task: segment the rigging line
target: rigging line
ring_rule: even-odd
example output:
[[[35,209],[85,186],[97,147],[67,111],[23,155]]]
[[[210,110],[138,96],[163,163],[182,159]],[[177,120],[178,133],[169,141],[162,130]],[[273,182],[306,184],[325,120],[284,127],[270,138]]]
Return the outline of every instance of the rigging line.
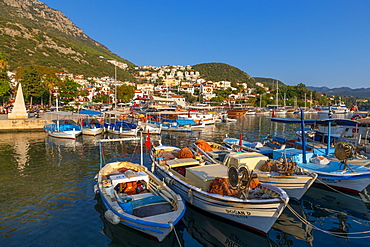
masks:
[[[331,235],[341,238],[351,238],[355,239],[370,238],[370,234],[369,236],[352,236],[348,237],[348,235],[363,234],[365,234],[370,233],[370,231],[359,232],[349,233],[331,232],[321,229],[317,227],[310,222],[305,219],[300,215],[288,204],[287,203],[287,208],[303,223],[317,230],[325,233]],[[345,236],[342,236],[343,235]]]
[[[180,247],[182,247],[182,245],[179,238],[175,227],[173,225],[173,230],[175,234],[177,240]]]
[[[362,199],[352,196],[342,192],[342,191],[336,189],[325,183],[325,182],[318,178],[315,179],[317,180],[321,183],[329,188],[334,191],[341,194],[356,200],[363,201]]]

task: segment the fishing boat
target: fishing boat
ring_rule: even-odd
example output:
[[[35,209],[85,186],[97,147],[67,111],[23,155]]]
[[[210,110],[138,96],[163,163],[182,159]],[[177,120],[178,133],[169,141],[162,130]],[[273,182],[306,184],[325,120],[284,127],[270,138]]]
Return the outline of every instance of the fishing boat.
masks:
[[[153,121],[149,121],[149,123],[154,124],[158,125],[157,126],[161,125],[163,131],[167,131],[184,132],[189,132],[193,130],[200,130],[204,128],[205,128],[205,126],[204,122],[200,123],[196,123],[195,121],[191,120],[172,119],[166,118],[162,118],[161,117],[160,122]]]
[[[205,113],[197,111],[191,110],[190,111],[189,109],[188,114],[181,114],[177,116],[177,119],[182,120],[192,120],[196,122],[197,123],[202,123],[202,122],[206,125],[210,125],[215,123],[217,118],[217,117],[213,116],[215,115],[211,113]]]
[[[66,116],[70,116],[73,114],[69,112],[54,112],[56,113],[52,113],[57,115],[57,120],[53,120],[54,123],[50,124],[45,124],[44,129],[48,134],[50,136],[60,138],[72,139],[76,139],[82,132],[81,126],[77,124],[77,123],[70,119],[65,119]],[[60,116],[64,116],[64,118],[60,120]]]
[[[345,114],[350,113],[350,111],[346,106],[345,104],[341,103],[342,104],[331,105],[333,106],[323,107],[319,108],[318,113],[319,114],[324,114],[328,115],[329,113],[336,114]]]
[[[305,135],[302,135],[302,149],[290,148],[275,150],[273,152],[274,159],[277,159],[281,157],[288,158],[295,162],[304,169],[310,172],[317,173],[318,177],[315,181],[315,183],[319,183],[349,192],[358,193],[367,187],[370,183],[370,169],[361,165],[351,164],[351,161],[354,157],[354,147],[345,143],[338,143],[335,148],[334,153],[336,157],[339,161],[329,160],[328,162],[322,163],[320,157],[313,152],[307,151],[306,139]],[[305,123],[313,120],[304,120],[304,114],[302,111],[300,121],[301,129],[304,129]],[[287,119],[285,120],[281,119],[278,121],[293,123],[298,120]],[[330,147],[330,140],[327,146],[327,151]],[[273,117],[270,121],[277,121]],[[330,136],[329,132],[328,136]]]
[[[79,111],[79,114],[87,116],[84,118],[79,119],[79,122],[82,127],[82,134],[84,135],[88,135],[95,136],[101,134],[102,134],[104,129],[102,123],[103,119],[101,116],[104,114],[101,112],[89,110],[82,110],[84,111]]]
[[[201,157],[192,155],[188,158],[184,158],[184,154],[189,153],[182,149],[164,144],[151,148],[152,170],[155,170],[157,176],[184,199],[188,203],[195,207],[199,208],[215,215],[249,228],[259,233],[266,234],[284,209],[290,199],[284,190],[268,184],[258,183],[254,180],[253,186],[248,186],[253,178],[243,170],[236,171],[220,164],[205,164]]]
[[[105,131],[112,134],[128,136],[136,136],[139,130],[139,128],[137,124],[132,123],[124,121],[118,121],[114,123],[105,123],[104,125]]]
[[[161,181],[154,175],[143,165],[129,162],[112,162],[102,166],[102,155],[101,157],[101,167],[99,172],[96,177],[97,183],[95,186],[95,192],[100,194],[103,203],[106,210],[104,214],[105,218],[112,224],[122,224],[154,237],[160,242],[174,229],[174,225],[181,219],[185,212],[185,206],[183,201],[180,196],[173,192],[166,184]],[[104,140],[99,140],[100,153],[102,154],[102,143],[109,141],[124,141],[138,139],[139,138],[127,138]]]
[[[215,145],[208,145],[208,143],[197,140],[194,146],[198,154],[202,154],[207,153],[209,161],[212,163],[216,163],[221,164],[227,167],[233,167],[237,170],[243,168],[248,170],[256,174],[259,181],[263,183],[276,186],[282,189],[287,193],[289,197],[299,200],[311,186],[317,177],[317,174],[305,171],[292,161],[282,159],[276,160],[271,160],[269,157],[258,152],[253,152],[249,150],[244,152],[240,152],[241,148],[234,146],[236,150],[239,148],[238,152],[232,150],[228,150],[216,148],[217,149],[211,147]]]

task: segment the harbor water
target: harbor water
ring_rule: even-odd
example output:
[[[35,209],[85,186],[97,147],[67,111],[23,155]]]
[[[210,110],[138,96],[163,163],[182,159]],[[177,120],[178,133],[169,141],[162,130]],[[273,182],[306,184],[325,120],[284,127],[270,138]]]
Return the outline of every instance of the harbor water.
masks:
[[[117,138],[117,136],[103,135],[94,137],[82,135],[75,140],[54,139],[43,132],[22,133],[0,133],[0,140],[0,246],[115,246],[251,246],[368,246],[370,234],[370,187],[359,194],[345,194],[328,188],[313,186],[301,200],[291,202],[266,236],[259,235],[224,220],[216,218],[196,208],[188,207],[183,219],[176,225],[175,229],[163,242],[159,243],[136,231],[121,225],[112,225],[103,217],[104,210],[99,199],[94,192],[94,177],[99,170],[99,147],[96,141],[103,138]],[[208,126],[204,130],[187,133],[164,132],[159,136],[151,135],[151,141],[182,147],[192,143],[198,138],[208,141],[221,142],[226,135],[238,139],[241,132],[244,140],[260,141],[269,134],[290,138],[296,138],[293,126],[272,123],[266,116],[243,116],[234,123],[220,123]],[[130,142],[111,142],[103,144],[104,162],[124,160],[140,163],[140,141]],[[150,168],[150,161],[147,151],[144,146],[144,164]]]

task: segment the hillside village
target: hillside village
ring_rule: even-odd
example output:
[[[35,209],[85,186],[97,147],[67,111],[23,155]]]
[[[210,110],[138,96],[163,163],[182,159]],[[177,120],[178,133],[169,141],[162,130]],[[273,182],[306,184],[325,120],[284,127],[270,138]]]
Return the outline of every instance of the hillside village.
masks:
[[[216,82],[203,79],[198,71],[194,71],[191,66],[181,66],[177,65],[173,66],[145,66],[129,68],[127,64],[118,62],[114,60],[108,61],[117,67],[117,69],[131,70],[137,82],[115,80],[115,78],[110,76],[100,77],[86,77],[80,74],[59,72],[57,76],[60,80],[71,79],[82,86],[77,89],[80,91],[88,91],[88,95],[75,97],[72,101],[79,102],[92,102],[93,98],[101,94],[109,95],[111,102],[116,103],[115,88],[124,85],[136,87],[134,99],[143,99],[155,96],[170,98],[185,98],[180,94],[183,92],[192,95],[200,96],[204,101],[208,101],[216,96],[216,91],[231,88],[233,92],[239,90],[239,92],[234,94],[230,94],[230,98],[220,103],[235,103],[236,100],[246,100],[257,96],[254,92],[256,88],[248,88],[247,83],[241,83],[237,84],[244,90],[241,91],[237,88],[233,88],[230,81],[218,81]],[[11,82],[11,87],[15,87],[18,83],[14,72],[7,72]],[[257,82],[255,87],[262,87],[266,92],[270,92],[269,88]],[[58,89],[56,86],[54,96],[57,95]]]

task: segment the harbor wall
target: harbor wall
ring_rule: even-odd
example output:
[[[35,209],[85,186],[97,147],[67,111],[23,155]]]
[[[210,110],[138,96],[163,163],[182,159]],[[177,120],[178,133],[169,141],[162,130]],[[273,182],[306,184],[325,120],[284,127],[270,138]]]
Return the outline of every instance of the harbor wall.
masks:
[[[12,119],[8,119],[6,120],[0,120],[0,132],[12,132],[33,131],[43,131],[43,127],[47,124],[52,123],[52,121],[50,120],[40,119],[24,119],[18,120]]]

